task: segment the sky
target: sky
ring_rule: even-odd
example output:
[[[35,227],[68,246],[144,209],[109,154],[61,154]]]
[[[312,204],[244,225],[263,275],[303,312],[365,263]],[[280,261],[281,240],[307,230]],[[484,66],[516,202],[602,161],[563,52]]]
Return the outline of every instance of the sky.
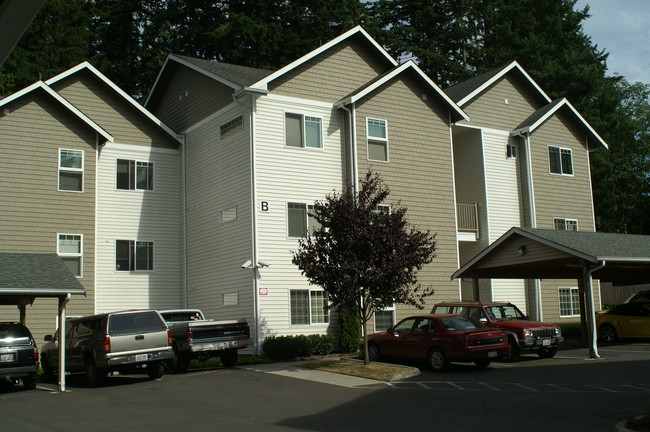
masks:
[[[577,0],[576,8],[582,9],[585,5],[589,4],[591,17],[583,22],[584,33],[591,37],[592,43],[610,54],[607,61],[608,75],[618,74],[624,76],[627,81],[633,83],[639,81],[650,85],[650,0]]]

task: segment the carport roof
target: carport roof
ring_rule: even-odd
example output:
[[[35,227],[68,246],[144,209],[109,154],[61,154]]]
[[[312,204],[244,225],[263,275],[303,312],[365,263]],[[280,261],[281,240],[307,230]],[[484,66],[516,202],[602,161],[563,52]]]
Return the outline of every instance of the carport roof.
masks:
[[[593,276],[600,279],[647,279],[650,272],[650,236],[612,233],[565,231],[516,227],[511,229],[458,270],[451,278],[466,277],[490,278],[581,279],[584,267],[595,268],[604,262],[606,266],[594,271]]]
[[[0,303],[19,304],[13,300],[23,297],[60,297],[69,294],[85,294],[85,289],[57,255],[51,254],[4,253],[0,253]]]

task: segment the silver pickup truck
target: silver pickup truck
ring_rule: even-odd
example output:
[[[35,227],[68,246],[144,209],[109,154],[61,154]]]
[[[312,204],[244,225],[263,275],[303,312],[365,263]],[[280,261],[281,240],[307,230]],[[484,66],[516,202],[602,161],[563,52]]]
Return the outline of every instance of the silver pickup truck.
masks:
[[[85,372],[87,384],[94,387],[101,384],[108,373],[115,371],[122,373],[145,373],[152,379],[160,378],[164,375],[165,361],[173,358],[172,345],[172,337],[161,315],[156,310],[134,310],[108,313],[72,319],[66,324],[66,372]],[[52,379],[58,367],[58,335],[47,335],[41,351],[41,364],[46,378]]]

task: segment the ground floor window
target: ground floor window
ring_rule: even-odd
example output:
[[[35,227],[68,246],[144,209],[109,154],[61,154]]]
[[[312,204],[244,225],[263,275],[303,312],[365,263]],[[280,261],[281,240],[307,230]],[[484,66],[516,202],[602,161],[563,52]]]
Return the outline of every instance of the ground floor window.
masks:
[[[580,316],[580,309],[579,292],[578,288],[572,287],[567,287],[565,288],[559,288],[559,296],[560,312],[560,316],[567,317]]]
[[[379,332],[384,331],[391,327],[395,324],[395,310],[394,306],[378,311],[374,312],[375,327],[375,331]]]
[[[306,290],[290,290],[291,325],[303,325],[329,323],[329,312],[327,308],[327,299],[324,291]]]

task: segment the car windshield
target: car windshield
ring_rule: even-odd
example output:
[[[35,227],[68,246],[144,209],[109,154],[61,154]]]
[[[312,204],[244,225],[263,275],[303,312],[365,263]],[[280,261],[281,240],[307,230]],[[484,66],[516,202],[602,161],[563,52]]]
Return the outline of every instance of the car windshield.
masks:
[[[449,317],[441,318],[440,321],[444,328],[449,331],[461,330],[474,329],[479,328],[468,319],[464,317],[460,316],[456,316],[454,317]]]
[[[516,306],[512,305],[501,305],[497,306],[489,306],[485,307],[486,312],[492,320],[501,321],[505,321],[515,319],[526,319],[526,317]]]
[[[142,312],[140,313],[131,313],[115,315],[110,316],[109,321],[109,331],[110,335],[131,333],[152,332],[163,330],[167,328],[165,324],[156,312]]]

